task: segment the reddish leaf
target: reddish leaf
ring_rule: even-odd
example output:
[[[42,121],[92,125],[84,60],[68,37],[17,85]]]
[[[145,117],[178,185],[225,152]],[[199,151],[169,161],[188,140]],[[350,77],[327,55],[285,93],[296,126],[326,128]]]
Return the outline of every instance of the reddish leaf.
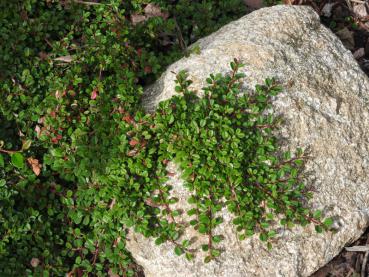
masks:
[[[123,117],[123,120],[126,122],[131,124],[133,122],[133,118],[129,115],[127,115]]]
[[[91,99],[94,100],[96,99],[98,95],[98,91],[95,89],[94,89],[91,94]]]
[[[152,72],[152,68],[149,66],[145,66],[144,68],[144,72],[147,73],[151,73]]]
[[[129,142],[130,146],[134,146],[140,143],[138,142],[140,141],[138,141],[134,139],[133,139]]]
[[[169,163],[169,160],[165,159],[164,161],[163,159],[163,164],[166,165]]]
[[[35,130],[37,137],[39,137],[41,132],[41,129],[39,125],[36,125]]]

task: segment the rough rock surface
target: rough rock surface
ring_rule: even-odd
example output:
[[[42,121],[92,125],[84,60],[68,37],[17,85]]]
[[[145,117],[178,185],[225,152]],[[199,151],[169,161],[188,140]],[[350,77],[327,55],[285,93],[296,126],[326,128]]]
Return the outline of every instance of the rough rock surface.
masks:
[[[145,107],[149,110],[153,110],[157,103],[174,95],[174,74],[170,72],[187,69],[193,82],[192,88],[199,90],[205,85],[204,80],[210,73],[217,72],[225,73],[229,71],[229,62],[236,57],[247,65],[244,69],[246,74],[245,83],[248,90],[268,77],[276,76],[284,85],[286,90],[274,101],[275,112],[284,116],[286,120],[279,133],[285,148],[297,149],[296,147],[310,148],[312,158],[307,164],[305,171],[309,172],[306,183],[315,187],[314,197],[310,203],[312,207],[321,208],[329,215],[335,216],[336,220],[337,233],[317,234],[312,226],[295,228],[291,230],[281,230],[272,250],[268,251],[263,243],[256,236],[240,242],[236,237],[229,213],[223,210],[225,221],[216,232],[225,236],[222,246],[225,251],[218,260],[204,265],[200,254],[193,262],[188,262],[182,257],[175,256],[172,244],[168,243],[156,247],[153,239],[148,239],[138,234],[130,233],[128,247],[134,257],[143,268],[147,277],[244,276],[308,276],[335,256],[348,243],[358,238],[369,222],[369,80],[363,73],[350,53],[330,31],[320,24],[317,14],[310,7],[276,6],[271,8],[260,9],[224,27],[215,33],[199,41],[201,52],[182,59],[169,67],[155,85],[146,91]],[[174,186],[173,193],[180,198],[179,205],[186,209],[188,205],[186,201],[187,192],[177,174],[169,182]]]

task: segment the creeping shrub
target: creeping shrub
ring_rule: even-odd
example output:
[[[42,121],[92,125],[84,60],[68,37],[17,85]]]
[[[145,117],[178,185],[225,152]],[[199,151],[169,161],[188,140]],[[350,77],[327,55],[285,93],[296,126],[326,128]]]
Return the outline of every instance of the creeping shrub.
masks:
[[[169,176],[165,166],[169,160],[175,160],[183,171],[183,177],[192,196],[189,200],[194,208],[187,212],[194,217],[190,224],[200,233],[209,236],[209,244],[203,246],[207,262],[220,255],[217,244],[223,237],[213,232],[215,226],[222,223],[217,213],[224,205],[236,216],[235,221],[241,238],[257,233],[268,243],[275,233],[271,224],[275,214],[283,214],[283,225],[315,223],[318,231],[329,225],[330,221],[321,222],[319,212],[312,214],[304,205],[308,195],[301,181],[300,171],[304,158],[304,153],[278,155],[278,144],[271,131],[276,127],[277,119],[262,112],[270,106],[270,98],[280,90],[272,80],[256,88],[255,94],[241,93],[239,63],[233,62],[231,76],[212,75],[205,90],[205,98],[199,99],[189,88],[186,73],[179,73],[176,90],[181,94],[161,104],[154,114],[146,114],[141,107],[142,87],[154,81],[169,63],[189,53],[187,46],[226,23],[244,14],[242,0],[192,1],[109,0],[101,1],[16,0],[0,2],[0,39],[2,43],[0,54],[0,276],[59,276],[105,276],[109,275],[134,276],[140,271],[124,246],[128,227],[147,236],[155,237],[158,244],[167,241],[172,242],[176,253],[192,259],[197,250],[191,248],[190,242],[180,238],[184,227],[176,221],[180,212],[170,208],[177,200],[170,196],[170,187],[163,185]]]

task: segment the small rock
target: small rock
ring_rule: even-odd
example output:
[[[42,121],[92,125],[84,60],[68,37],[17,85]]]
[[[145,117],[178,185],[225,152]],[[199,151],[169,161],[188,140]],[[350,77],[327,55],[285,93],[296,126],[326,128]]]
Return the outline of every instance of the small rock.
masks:
[[[353,12],[359,17],[364,17],[368,16],[368,14],[365,4],[360,4],[353,6]]]
[[[323,8],[321,12],[322,12],[322,15],[327,17],[331,17],[332,13],[332,11],[333,5],[334,7],[336,3],[326,3]]]
[[[364,48],[360,48],[356,50],[353,54],[354,58],[358,60],[358,59],[362,58],[365,54],[365,50]]]
[[[343,44],[344,44],[347,49],[352,50],[355,48],[355,44],[354,35],[352,31],[351,31],[346,27],[345,27],[342,29],[335,33],[341,40]]]

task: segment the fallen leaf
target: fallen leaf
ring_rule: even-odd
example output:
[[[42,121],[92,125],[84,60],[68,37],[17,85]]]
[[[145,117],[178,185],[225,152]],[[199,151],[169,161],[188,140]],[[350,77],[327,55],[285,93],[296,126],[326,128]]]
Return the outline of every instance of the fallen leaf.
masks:
[[[40,260],[37,258],[32,258],[30,262],[31,266],[35,268],[36,267],[40,264]]]
[[[130,124],[133,123],[133,118],[129,115],[127,115],[122,118],[125,122],[126,122]]]
[[[95,89],[94,89],[91,94],[91,99],[94,100],[96,99],[98,95],[98,91]]]
[[[147,17],[148,18],[158,16],[164,18],[162,19],[167,19],[169,16],[170,15],[166,12],[162,12],[161,8],[157,5],[150,3],[144,9],[145,14]]]
[[[133,139],[129,142],[130,146],[134,146],[140,143],[139,142],[139,141]]]
[[[149,205],[147,206],[156,207],[160,207],[160,205],[154,202],[152,199],[148,198],[144,200],[145,204]]]
[[[136,155],[138,152],[138,150],[134,149],[130,151],[126,154],[131,157]]]
[[[131,21],[133,25],[137,25],[137,24],[145,21],[146,20],[146,16],[138,14],[132,14],[131,17]]]
[[[72,62],[73,60],[71,55],[65,55],[67,56],[62,56],[54,59],[54,61],[59,61],[63,62],[68,63]]]
[[[27,159],[27,161],[31,167],[36,176],[39,176],[41,172],[41,165],[38,160],[31,157]]]
[[[40,136],[41,130],[40,126],[38,125],[37,124],[35,128],[36,136],[39,137]]]
[[[360,4],[353,6],[353,12],[359,17],[364,17],[368,16],[368,14],[365,4]]]
[[[46,60],[48,58],[48,54],[45,52],[41,51],[40,53],[39,51],[39,56],[41,60]]]
[[[111,209],[113,208],[116,202],[116,200],[114,197],[109,206],[110,210]]]
[[[364,48],[360,48],[356,50],[353,54],[353,55],[355,59],[359,59],[363,57],[364,55],[365,57],[365,50]]]
[[[108,275],[110,277],[119,277],[119,275],[115,273],[110,269],[109,268]]]

